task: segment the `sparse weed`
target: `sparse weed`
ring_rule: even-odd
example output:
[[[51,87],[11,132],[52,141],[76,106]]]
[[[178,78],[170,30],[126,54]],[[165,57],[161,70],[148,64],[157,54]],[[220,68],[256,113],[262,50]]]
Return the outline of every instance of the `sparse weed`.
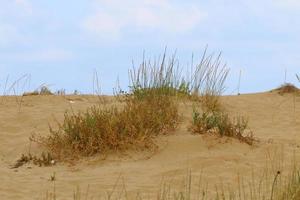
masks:
[[[52,93],[50,89],[46,86],[41,86],[40,88],[35,90],[32,92],[27,92],[23,93],[23,96],[29,96],[44,95],[52,95],[55,93]],[[57,93],[58,95],[63,91],[58,91]]]
[[[221,136],[225,136],[237,138],[242,141],[247,143],[251,145],[253,142],[253,137],[252,132],[249,132],[248,135],[244,136],[245,131],[248,127],[248,121],[244,117],[230,118],[228,114],[225,112],[220,100],[220,96],[221,96],[225,89],[225,82],[228,76],[229,70],[225,65],[221,65],[221,53],[215,58],[213,54],[207,57],[205,52],[201,61],[194,72],[193,77],[191,82],[193,87],[191,91],[194,99],[197,100],[198,106],[201,108],[202,112],[200,112],[195,109],[193,111],[192,118],[193,118],[191,127],[190,128],[193,133],[203,134],[206,133],[215,133]]]
[[[200,177],[193,175],[189,172],[181,183],[176,185],[165,181],[160,184],[157,192],[154,191],[153,194],[144,195],[142,191],[129,197],[126,188],[125,182],[120,182],[119,177],[114,186],[112,191],[106,193],[108,195],[98,199],[134,199],[139,200],[146,199],[169,200],[197,200],[201,199],[206,200],[261,200],[300,200],[300,175],[299,171],[295,169],[288,174],[283,175],[281,171],[274,172],[267,169],[261,174],[255,174],[252,180],[244,180],[242,177],[238,176],[238,184],[236,189],[229,185],[224,185],[224,183],[215,184],[215,192],[211,191],[211,185],[209,185]],[[72,198],[78,200],[82,199],[81,191],[78,186]],[[84,199],[90,199],[86,197],[89,197],[94,195],[87,190]],[[54,199],[46,192],[46,200]],[[52,196],[58,197],[59,195],[53,190]]]
[[[26,154],[28,155],[22,154],[21,158],[16,161],[16,163],[11,167],[14,168],[18,168],[24,165],[24,164],[32,162],[35,165],[37,165],[41,167],[44,166],[50,166],[55,164],[55,161],[50,153],[45,153],[43,152],[40,157],[30,154],[32,153]]]
[[[218,134],[216,135],[231,137],[236,138],[243,142],[248,143],[246,144],[252,145],[254,141],[253,135],[251,131],[249,131],[246,136],[245,133],[248,128],[248,122],[244,117],[230,118],[229,115],[223,112],[204,112],[200,113],[194,109],[193,114],[193,119],[192,123],[191,130],[193,133],[202,134],[207,134],[205,133],[214,134]]]
[[[64,96],[66,95],[66,90],[64,89],[60,89],[58,90],[54,93],[55,95]]]

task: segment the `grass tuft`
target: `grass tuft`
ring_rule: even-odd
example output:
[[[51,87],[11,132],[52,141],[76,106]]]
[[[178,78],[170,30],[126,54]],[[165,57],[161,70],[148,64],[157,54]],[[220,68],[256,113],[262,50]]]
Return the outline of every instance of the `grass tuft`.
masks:
[[[192,132],[198,134],[216,134],[221,136],[222,137],[224,136],[236,138],[243,142],[248,143],[246,144],[252,145],[254,141],[253,134],[250,130],[247,134],[246,132],[248,128],[248,121],[244,117],[230,118],[228,114],[223,112],[208,112],[210,113],[205,112],[201,113],[195,110],[193,112],[193,119],[191,129]]]
[[[168,59],[165,51],[161,59],[159,59],[153,61],[149,60],[148,61],[144,58],[141,64],[138,68],[133,67],[129,72],[130,84],[131,82],[130,88],[134,96],[138,98],[142,98],[146,95],[153,94],[159,95],[178,96],[189,96],[191,92],[190,83],[186,81],[184,76],[182,76],[178,61],[175,54],[174,54]]]
[[[47,86],[44,86],[40,87],[41,88],[34,90],[36,91],[31,92],[27,92],[23,93],[23,96],[29,96],[44,95],[54,95],[53,91],[52,93],[51,91]]]

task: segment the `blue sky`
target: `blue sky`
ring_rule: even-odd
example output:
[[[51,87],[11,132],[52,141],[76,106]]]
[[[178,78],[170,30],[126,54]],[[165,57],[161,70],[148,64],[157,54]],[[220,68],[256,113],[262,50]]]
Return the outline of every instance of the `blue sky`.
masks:
[[[148,58],[153,58],[161,54],[166,45],[170,54],[176,50],[181,64],[185,67],[190,61],[193,53],[195,60],[199,60],[207,44],[209,52],[223,51],[223,60],[230,67],[231,71],[227,86],[227,93],[234,91],[237,86],[239,71],[242,70],[241,92],[245,93],[269,90],[283,83],[285,71],[287,69],[287,81],[298,84],[295,77],[296,72],[300,73],[300,1],[296,0],[212,0],[208,1],[200,0],[181,1],[177,0],[91,0],[87,1],[79,0],[0,0],[0,93],[2,93],[8,74],[10,83],[25,74],[31,74],[31,90],[44,83],[49,84],[53,90],[64,88],[68,91],[78,90],[87,93],[92,93],[93,75],[94,70],[98,71],[103,93],[111,93],[118,76],[122,87],[126,88],[128,69],[132,67],[132,59],[136,64],[140,63],[144,50]]]

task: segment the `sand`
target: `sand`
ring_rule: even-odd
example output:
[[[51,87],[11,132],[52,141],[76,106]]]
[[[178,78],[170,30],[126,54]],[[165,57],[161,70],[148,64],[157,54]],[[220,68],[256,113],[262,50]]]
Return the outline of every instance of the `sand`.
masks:
[[[83,110],[96,103],[98,99],[92,96],[36,96],[16,97],[0,97],[0,199],[45,199],[47,192],[52,193],[55,185],[57,199],[72,199],[74,192],[78,186],[83,198],[87,189],[89,198],[107,194],[108,191],[117,190],[124,186],[129,196],[138,193],[151,199],[161,187],[162,179],[176,187],[182,184],[189,171],[196,177],[202,175],[202,181],[208,184],[208,192],[213,193],[216,184],[230,185],[234,188],[238,180],[238,174],[246,180],[250,179],[252,170],[258,176],[265,168],[266,164],[271,162],[282,163],[289,163],[292,158],[299,156],[300,150],[300,97],[295,97],[291,94],[281,95],[275,93],[265,92],[267,93],[250,94],[235,96],[223,96],[222,100],[228,112],[234,115],[242,115],[249,118],[249,126],[258,140],[253,147],[233,139],[210,136],[192,135],[187,129],[191,119],[192,103],[188,102],[180,104],[180,112],[182,116],[182,121],[176,131],[171,135],[158,137],[159,149],[155,152],[131,152],[115,155],[109,155],[105,161],[100,157],[82,159],[74,164],[64,163],[58,163],[54,166],[48,167],[39,167],[29,163],[15,170],[10,168],[22,154],[27,152],[38,153],[43,150],[37,144],[30,144],[28,137],[33,133],[44,135],[49,134],[49,124],[55,126],[55,120],[62,121],[65,110],[72,107],[74,111]],[[108,104],[113,102],[113,98],[108,98]],[[55,181],[50,180],[55,172]],[[20,108],[18,102],[22,101]]]

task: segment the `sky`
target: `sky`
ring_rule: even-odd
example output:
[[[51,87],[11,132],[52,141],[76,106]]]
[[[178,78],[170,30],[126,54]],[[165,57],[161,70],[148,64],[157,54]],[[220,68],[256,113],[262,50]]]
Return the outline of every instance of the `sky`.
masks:
[[[118,78],[122,88],[126,88],[128,84],[128,69],[132,68],[133,61],[137,65],[142,62],[143,53],[148,59],[155,59],[164,52],[165,46],[169,55],[175,52],[182,68],[189,65],[193,54],[195,62],[199,61],[206,46],[209,53],[215,53],[222,52],[222,60],[230,69],[226,93],[231,94],[236,93],[240,71],[241,75],[240,93],[260,92],[269,90],[283,84],[285,80],[300,86],[294,74],[300,73],[300,0],[294,0],[192,0],[181,1],[177,0],[63,0],[0,0],[0,95],[5,89],[5,85],[9,85],[27,73],[31,82],[23,80],[26,89],[19,87],[15,90],[32,90],[45,83],[53,90],[64,88],[69,92],[76,90],[86,93],[93,93],[93,73],[97,71],[102,92],[106,94],[111,94]]]

